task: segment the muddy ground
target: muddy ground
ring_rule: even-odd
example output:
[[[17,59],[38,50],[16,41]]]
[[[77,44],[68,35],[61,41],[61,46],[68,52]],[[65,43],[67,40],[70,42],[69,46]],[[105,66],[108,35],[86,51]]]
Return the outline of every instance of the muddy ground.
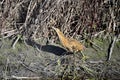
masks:
[[[91,46],[86,47],[85,51],[83,51],[84,54],[89,57],[85,60],[80,59],[82,58],[80,53],[75,54],[75,55],[69,52],[65,52],[67,51],[59,44],[46,44],[48,45],[43,44],[44,42],[28,40],[25,41],[25,44],[24,42],[20,42],[16,44],[15,48],[11,47],[11,41],[9,40],[4,40],[0,41],[0,71],[1,71],[0,75],[1,79],[21,79],[25,77],[27,77],[29,80],[32,76],[32,78],[39,79],[46,79],[50,80],[55,79],[71,79],[69,80],[73,79],[77,80],[82,79],[88,79],[92,80],[97,79],[120,79],[120,57],[119,53],[120,51],[120,42],[116,42],[110,61],[106,61],[107,57],[107,53],[108,45],[109,44],[108,40],[96,39],[93,41],[103,49],[101,50],[97,48],[89,47]]]

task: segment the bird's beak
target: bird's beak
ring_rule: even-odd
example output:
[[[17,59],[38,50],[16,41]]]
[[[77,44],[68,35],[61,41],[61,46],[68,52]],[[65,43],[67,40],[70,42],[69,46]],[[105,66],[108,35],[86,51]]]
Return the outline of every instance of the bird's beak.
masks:
[[[54,28],[53,26],[52,29],[56,30],[55,26]]]

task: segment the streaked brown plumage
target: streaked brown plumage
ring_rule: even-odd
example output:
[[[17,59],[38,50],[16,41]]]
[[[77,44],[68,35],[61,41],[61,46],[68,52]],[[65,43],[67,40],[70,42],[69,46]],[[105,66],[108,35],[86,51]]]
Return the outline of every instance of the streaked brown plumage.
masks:
[[[58,28],[52,27],[57,33],[58,36],[62,45],[70,51],[72,52],[76,52],[84,50],[85,46],[84,48],[84,45],[83,45],[79,42],[77,40],[65,37],[64,35]]]

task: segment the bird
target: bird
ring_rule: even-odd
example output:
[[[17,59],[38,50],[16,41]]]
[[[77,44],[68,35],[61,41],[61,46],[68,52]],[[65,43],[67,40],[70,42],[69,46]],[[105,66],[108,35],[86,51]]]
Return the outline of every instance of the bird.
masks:
[[[63,46],[65,48],[71,52],[75,53],[80,52],[82,53],[83,58],[85,58],[85,56],[82,52],[85,48],[85,46],[81,43],[75,39],[66,37],[65,36],[58,28],[52,27],[52,30],[53,28],[56,32],[59,38],[60,42]]]

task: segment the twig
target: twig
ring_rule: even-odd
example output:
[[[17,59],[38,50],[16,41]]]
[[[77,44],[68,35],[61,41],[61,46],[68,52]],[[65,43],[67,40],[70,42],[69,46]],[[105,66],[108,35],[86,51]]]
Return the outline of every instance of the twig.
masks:
[[[2,31],[1,34],[2,35],[13,33],[17,30],[11,30],[9,31]]]
[[[97,61],[89,61],[89,63],[96,64],[103,63],[103,61],[101,60]]]
[[[14,33],[13,33],[6,36],[4,36],[1,38],[0,39],[4,39],[16,34],[18,34],[18,32]]]
[[[0,33],[1,36],[4,36],[2,38],[4,39],[16,34],[17,34],[19,33],[15,30],[11,30],[9,31],[5,31]]]
[[[6,1],[4,0],[2,0],[1,3],[2,4]]]
[[[95,43],[90,40],[89,41],[90,43],[95,46],[101,50],[104,50],[99,46],[95,44]]]
[[[108,53],[107,60],[105,61],[109,61],[113,52],[113,50],[117,37],[116,35],[110,44],[108,49]]]
[[[30,71],[34,73],[38,73],[37,72],[31,69],[24,63],[20,61],[18,62],[24,67]]]
[[[37,3],[34,3],[33,7],[32,4],[34,2],[31,0],[30,4],[29,5],[26,18],[25,23],[24,24],[26,29],[28,23],[31,16],[34,11],[35,7],[36,9]],[[31,7],[32,5],[32,8]]]
[[[105,30],[101,31],[93,35],[96,37],[101,34],[105,32]]]
[[[21,79],[19,80],[23,79],[21,80],[25,79],[30,80],[34,80],[32,79],[36,80],[38,79],[38,80],[42,78],[40,77],[22,77],[14,76],[14,75],[10,78],[13,79]]]
[[[84,70],[90,74],[90,75],[94,75],[94,73],[98,73],[97,72],[83,65],[80,66],[84,69],[86,69]]]
[[[6,63],[5,67],[5,71],[3,75],[5,80],[7,80],[7,74],[8,66],[10,62],[9,63],[9,59],[8,57]]]
[[[15,49],[15,46],[18,41],[21,37],[19,34],[16,39],[12,45],[12,48]]]

